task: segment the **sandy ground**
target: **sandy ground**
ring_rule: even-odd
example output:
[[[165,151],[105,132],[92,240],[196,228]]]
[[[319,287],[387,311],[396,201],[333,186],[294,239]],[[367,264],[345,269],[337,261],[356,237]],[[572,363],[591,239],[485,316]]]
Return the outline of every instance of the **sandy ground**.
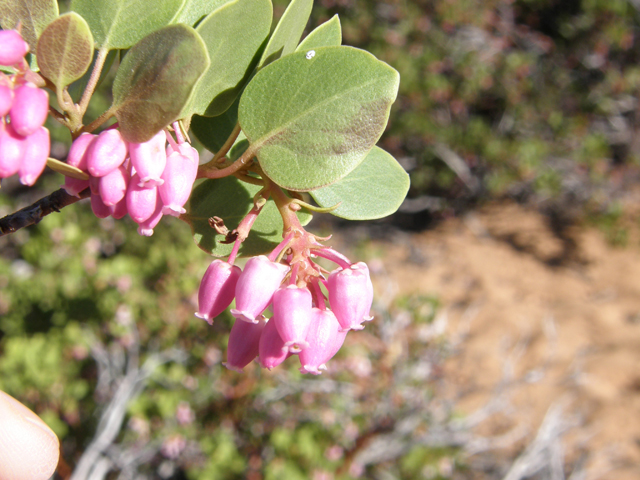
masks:
[[[613,248],[596,229],[582,229],[571,234],[578,246],[569,259],[561,241],[554,235],[541,215],[514,205],[489,206],[463,218],[446,221],[435,229],[414,235],[401,234],[391,242],[377,244],[385,253],[381,258],[376,283],[379,294],[391,284],[397,286],[397,294],[434,294],[441,300],[447,335],[467,334],[446,365],[445,375],[451,388],[461,399],[458,405],[462,413],[474,411],[495,393],[505,379],[510,379],[509,397],[512,408],[498,412],[477,427],[482,434],[497,435],[520,425],[528,432],[523,439],[512,444],[512,450],[522,449],[534,436],[551,405],[561,406],[564,420],[577,423],[563,438],[566,464],[584,461],[589,473],[586,478],[640,479],[640,242],[632,237],[625,248]]]

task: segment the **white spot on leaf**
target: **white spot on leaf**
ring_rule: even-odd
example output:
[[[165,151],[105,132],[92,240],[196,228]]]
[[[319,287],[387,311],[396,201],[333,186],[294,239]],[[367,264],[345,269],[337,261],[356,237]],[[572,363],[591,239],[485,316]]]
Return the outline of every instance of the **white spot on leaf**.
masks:
[[[307,59],[311,59],[315,56],[316,52],[313,50],[311,50],[306,53],[306,57]]]

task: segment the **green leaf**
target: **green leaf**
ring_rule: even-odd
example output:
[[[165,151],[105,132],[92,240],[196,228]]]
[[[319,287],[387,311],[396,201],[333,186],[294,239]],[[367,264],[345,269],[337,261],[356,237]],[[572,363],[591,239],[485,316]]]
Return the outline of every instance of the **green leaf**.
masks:
[[[208,219],[214,216],[222,218],[228,230],[233,230],[249,212],[253,206],[253,197],[259,191],[261,187],[242,182],[234,177],[227,177],[217,180],[206,180],[198,185],[193,191],[189,202],[188,211],[195,243],[204,251],[218,257],[226,256],[231,252],[233,245],[219,243],[226,238],[216,233],[209,225]],[[268,253],[282,240],[282,219],[273,201],[269,199],[256,220],[247,239],[243,243],[240,249],[240,256],[251,256]],[[299,212],[298,216],[302,224],[306,225],[312,218],[310,214]]]
[[[164,0],[157,2],[150,2],[146,0],[72,0],[71,10],[80,14],[89,24],[97,46],[101,48],[116,49],[125,49],[130,47],[147,35],[171,22],[183,5],[186,0]]]
[[[209,68],[200,80],[187,110],[182,116],[186,117],[193,113],[206,116],[217,116],[226,111],[236,98],[256,66],[261,45],[269,34],[272,18],[272,8],[270,0],[232,0],[210,13],[198,26],[196,30],[206,44],[211,62]]]
[[[114,108],[123,137],[130,142],[145,142],[154,136],[158,131],[177,119],[188,100],[198,79],[209,66],[209,60],[205,45],[193,28],[182,24],[175,24],[156,31],[146,37],[132,47],[122,61],[113,84]]]
[[[215,117],[204,117],[196,115],[192,117],[190,128],[195,137],[209,150],[215,153],[223,146],[235,127],[238,121],[238,108],[240,99],[238,97],[230,108],[220,115]]]
[[[409,176],[406,172],[391,155],[379,147],[375,146],[360,164],[349,174],[339,181],[331,185],[311,192],[310,194],[321,207],[330,207],[340,203],[339,207],[329,213],[350,220],[368,220],[382,218],[395,212],[403,201],[408,191],[410,183]]]
[[[248,149],[249,143],[242,131],[241,131],[236,140],[231,148],[228,153],[227,156],[230,162],[233,162],[240,158],[244,152]]]
[[[200,20],[208,14],[231,0],[186,0],[181,10],[177,14],[172,23],[182,23],[193,26]]]
[[[342,42],[341,25],[338,15],[336,14],[328,21],[314,29],[300,44],[295,51],[307,51],[316,48],[326,46],[340,46]]]
[[[263,170],[275,183],[289,190],[306,191],[326,186],[345,176],[357,166],[376,143],[386,126],[391,105],[396,97],[399,84],[399,75],[394,69],[367,52],[350,47],[318,47],[312,57],[303,52],[297,52],[280,59],[261,70],[247,86],[241,98],[239,110],[239,122],[257,155]]]
[[[279,21],[262,55],[259,63],[259,67],[263,67],[277,59],[295,51],[310,15],[313,4],[313,0],[292,0]]]
[[[3,29],[14,29],[20,22],[22,36],[29,44],[32,51],[35,51],[38,38],[47,25],[59,15],[58,5],[56,0],[0,0],[0,24]]]
[[[90,79],[98,55],[98,51],[94,51],[93,59],[89,68],[85,74],[78,80],[69,85],[68,91],[75,103],[78,103]],[[109,73],[114,62],[120,51],[118,50],[111,50],[107,55],[106,59],[101,72],[100,77],[96,85],[96,88],[100,86]]]
[[[40,70],[57,88],[61,89],[82,77],[87,70],[91,63],[94,50],[93,45],[93,38],[88,25],[84,19],[73,11],[59,17],[48,25],[42,33],[38,41],[36,53]]]

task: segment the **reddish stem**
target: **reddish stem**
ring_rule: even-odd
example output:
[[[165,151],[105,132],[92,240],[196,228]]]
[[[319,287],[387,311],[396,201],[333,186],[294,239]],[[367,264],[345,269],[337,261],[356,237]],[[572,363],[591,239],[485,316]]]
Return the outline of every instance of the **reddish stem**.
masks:
[[[337,264],[344,269],[349,268],[352,264],[348,259],[348,258],[336,251],[330,248],[316,248],[311,251],[311,253],[316,255],[327,259]]]
[[[234,246],[228,260],[231,265],[234,263],[241,244],[247,238],[252,227],[260,212],[264,205],[258,206],[254,204],[254,206],[251,210],[241,221],[236,230],[238,236],[234,244]]]
[[[282,250],[289,246],[290,243],[294,235],[294,232],[289,232],[282,242],[272,251],[268,257],[270,261],[274,262],[280,254]]]
[[[324,294],[323,294],[319,284],[319,280],[317,278],[310,281],[312,286],[311,292],[314,297],[317,308],[322,310],[326,310],[325,299]]]
[[[296,285],[298,271],[300,266],[299,262],[295,262],[297,263],[294,263],[291,270],[291,274],[289,284],[292,285]]]
[[[185,143],[185,139],[183,135],[182,136],[182,131],[180,127],[180,125],[178,121],[177,121],[172,124],[176,137],[178,144],[180,144]]]

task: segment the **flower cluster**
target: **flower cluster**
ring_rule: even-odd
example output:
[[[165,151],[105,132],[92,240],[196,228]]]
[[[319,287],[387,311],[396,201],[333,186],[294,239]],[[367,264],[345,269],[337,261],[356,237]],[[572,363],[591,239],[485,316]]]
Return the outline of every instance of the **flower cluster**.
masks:
[[[73,142],[66,162],[87,174],[87,180],[67,176],[63,187],[70,195],[79,196],[82,191],[90,187],[92,211],[100,218],[112,217],[119,219],[128,214],[139,225],[138,234],[150,237],[163,215],[178,216],[185,212],[184,206],[188,199],[197,174],[199,154],[188,142],[176,143],[169,132],[162,130],[147,142],[141,143],[126,142],[116,128],[109,128],[98,135],[83,133]]]
[[[235,300],[235,308],[230,311],[236,319],[230,333],[225,367],[240,371],[257,357],[262,368],[273,369],[291,355],[298,355],[302,373],[320,374],[326,367],[326,362],[332,358],[341,347],[349,330],[361,330],[364,322],[372,319],[370,313],[373,297],[373,288],[367,266],[362,262],[353,264],[339,253],[318,243],[316,237],[303,231],[291,232],[269,257],[263,255],[250,258],[242,271],[239,267],[218,259],[211,263],[202,280],[198,295],[199,307],[196,315],[210,323]],[[317,256],[324,257],[338,264],[338,268],[327,273],[310,259]],[[327,290],[330,309],[328,309],[322,286]],[[282,261],[275,261],[280,252],[285,252]],[[272,311],[271,319],[266,318],[268,309]]]
[[[50,140],[49,131],[43,126],[48,114],[48,94],[26,79],[28,66],[24,58],[30,47],[16,30],[1,30],[0,35],[0,65],[14,68],[17,72],[8,76],[0,71],[0,178],[6,178],[18,173],[21,181],[24,185],[32,186],[45,168],[50,149]]]

